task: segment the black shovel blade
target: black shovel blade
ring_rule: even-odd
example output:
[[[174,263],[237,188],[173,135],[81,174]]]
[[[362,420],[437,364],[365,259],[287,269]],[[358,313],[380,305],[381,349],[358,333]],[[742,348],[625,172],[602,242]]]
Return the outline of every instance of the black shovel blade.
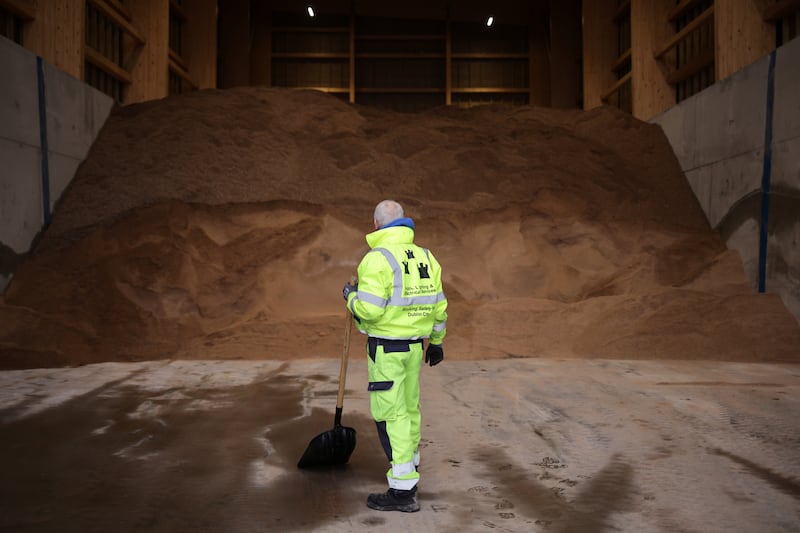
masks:
[[[298,468],[309,468],[342,465],[347,463],[356,445],[356,432],[353,428],[337,425],[333,429],[320,434],[313,439],[298,463]]]

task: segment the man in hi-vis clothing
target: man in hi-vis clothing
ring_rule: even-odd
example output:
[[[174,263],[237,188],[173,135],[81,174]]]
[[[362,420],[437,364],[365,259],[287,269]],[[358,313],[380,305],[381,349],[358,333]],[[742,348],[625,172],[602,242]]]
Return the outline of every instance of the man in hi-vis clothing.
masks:
[[[374,213],[375,231],[365,236],[371,249],[358,265],[358,285],[345,284],[343,294],[349,310],[357,320],[361,331],[367,334],[368,370],[371,413],[376,422],[380,441],[391,464],[387,477],[389,487],[388,492],[368,495],[367,505],[376,510],[413,512],[419,510],[417,492],[421,419],[419,405],[419,374],[423,359],[423,338],[430,338],[424,360],[433,367],[445,358],[441,345],[446,333],[447,303],[442,287],[440,265],[431,252],[414,244],[414,222],[409,218],[405,218],[402,207],[396,201],[386,200],[378,204]]]

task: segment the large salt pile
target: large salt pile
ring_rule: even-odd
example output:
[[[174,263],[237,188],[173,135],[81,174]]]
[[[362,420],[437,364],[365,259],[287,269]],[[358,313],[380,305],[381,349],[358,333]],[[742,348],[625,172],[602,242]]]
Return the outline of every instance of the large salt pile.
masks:
[[[417,242],[432,249],[445,269],[445,289],[451,305],[446,350],[448,358],[555,357],[800,361],[800,328],[776,295],[757,295],[747,283],[737,254],[726,249],[701,212],[660,129],[608,108],[585,112],[512,107],[445,108],[415,115],[353,106],[318,92],[250,88],[224,91],[207,91],[116,109],[57,209],[53,222],[0,301],[0,366],[7,368],[80,364],[100,361],[169,358],[291,358],[340,356],[344,311],[340,290],[365,251],[374,204],[387,197],[400,201],[417,224]]]

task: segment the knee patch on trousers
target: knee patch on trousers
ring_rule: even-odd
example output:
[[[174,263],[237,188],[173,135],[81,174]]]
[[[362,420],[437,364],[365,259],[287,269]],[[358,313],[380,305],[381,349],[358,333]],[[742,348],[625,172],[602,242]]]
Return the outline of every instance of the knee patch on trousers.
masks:
[[[368,391],[386,391],[391,389],[394,385],[394,381],[378,381],[374,382],[368,382]]]

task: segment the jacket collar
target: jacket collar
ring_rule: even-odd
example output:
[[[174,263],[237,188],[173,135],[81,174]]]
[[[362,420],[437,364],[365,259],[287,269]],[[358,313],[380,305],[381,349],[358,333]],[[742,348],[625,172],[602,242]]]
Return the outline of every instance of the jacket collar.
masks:
[[[397,243],[402,244],[409,244],[413,243],[414,237],[414,226],[413,221],[409,218],[402,218],[396,220],[377,230],[366,235],[366,240],[371,248],[375,248],[385,244]]]
[[[382,229],[391,227],[404,226],[411,228],[413,230],[416,228],[412,219],[407,217],[401,217],[385,225]]]

